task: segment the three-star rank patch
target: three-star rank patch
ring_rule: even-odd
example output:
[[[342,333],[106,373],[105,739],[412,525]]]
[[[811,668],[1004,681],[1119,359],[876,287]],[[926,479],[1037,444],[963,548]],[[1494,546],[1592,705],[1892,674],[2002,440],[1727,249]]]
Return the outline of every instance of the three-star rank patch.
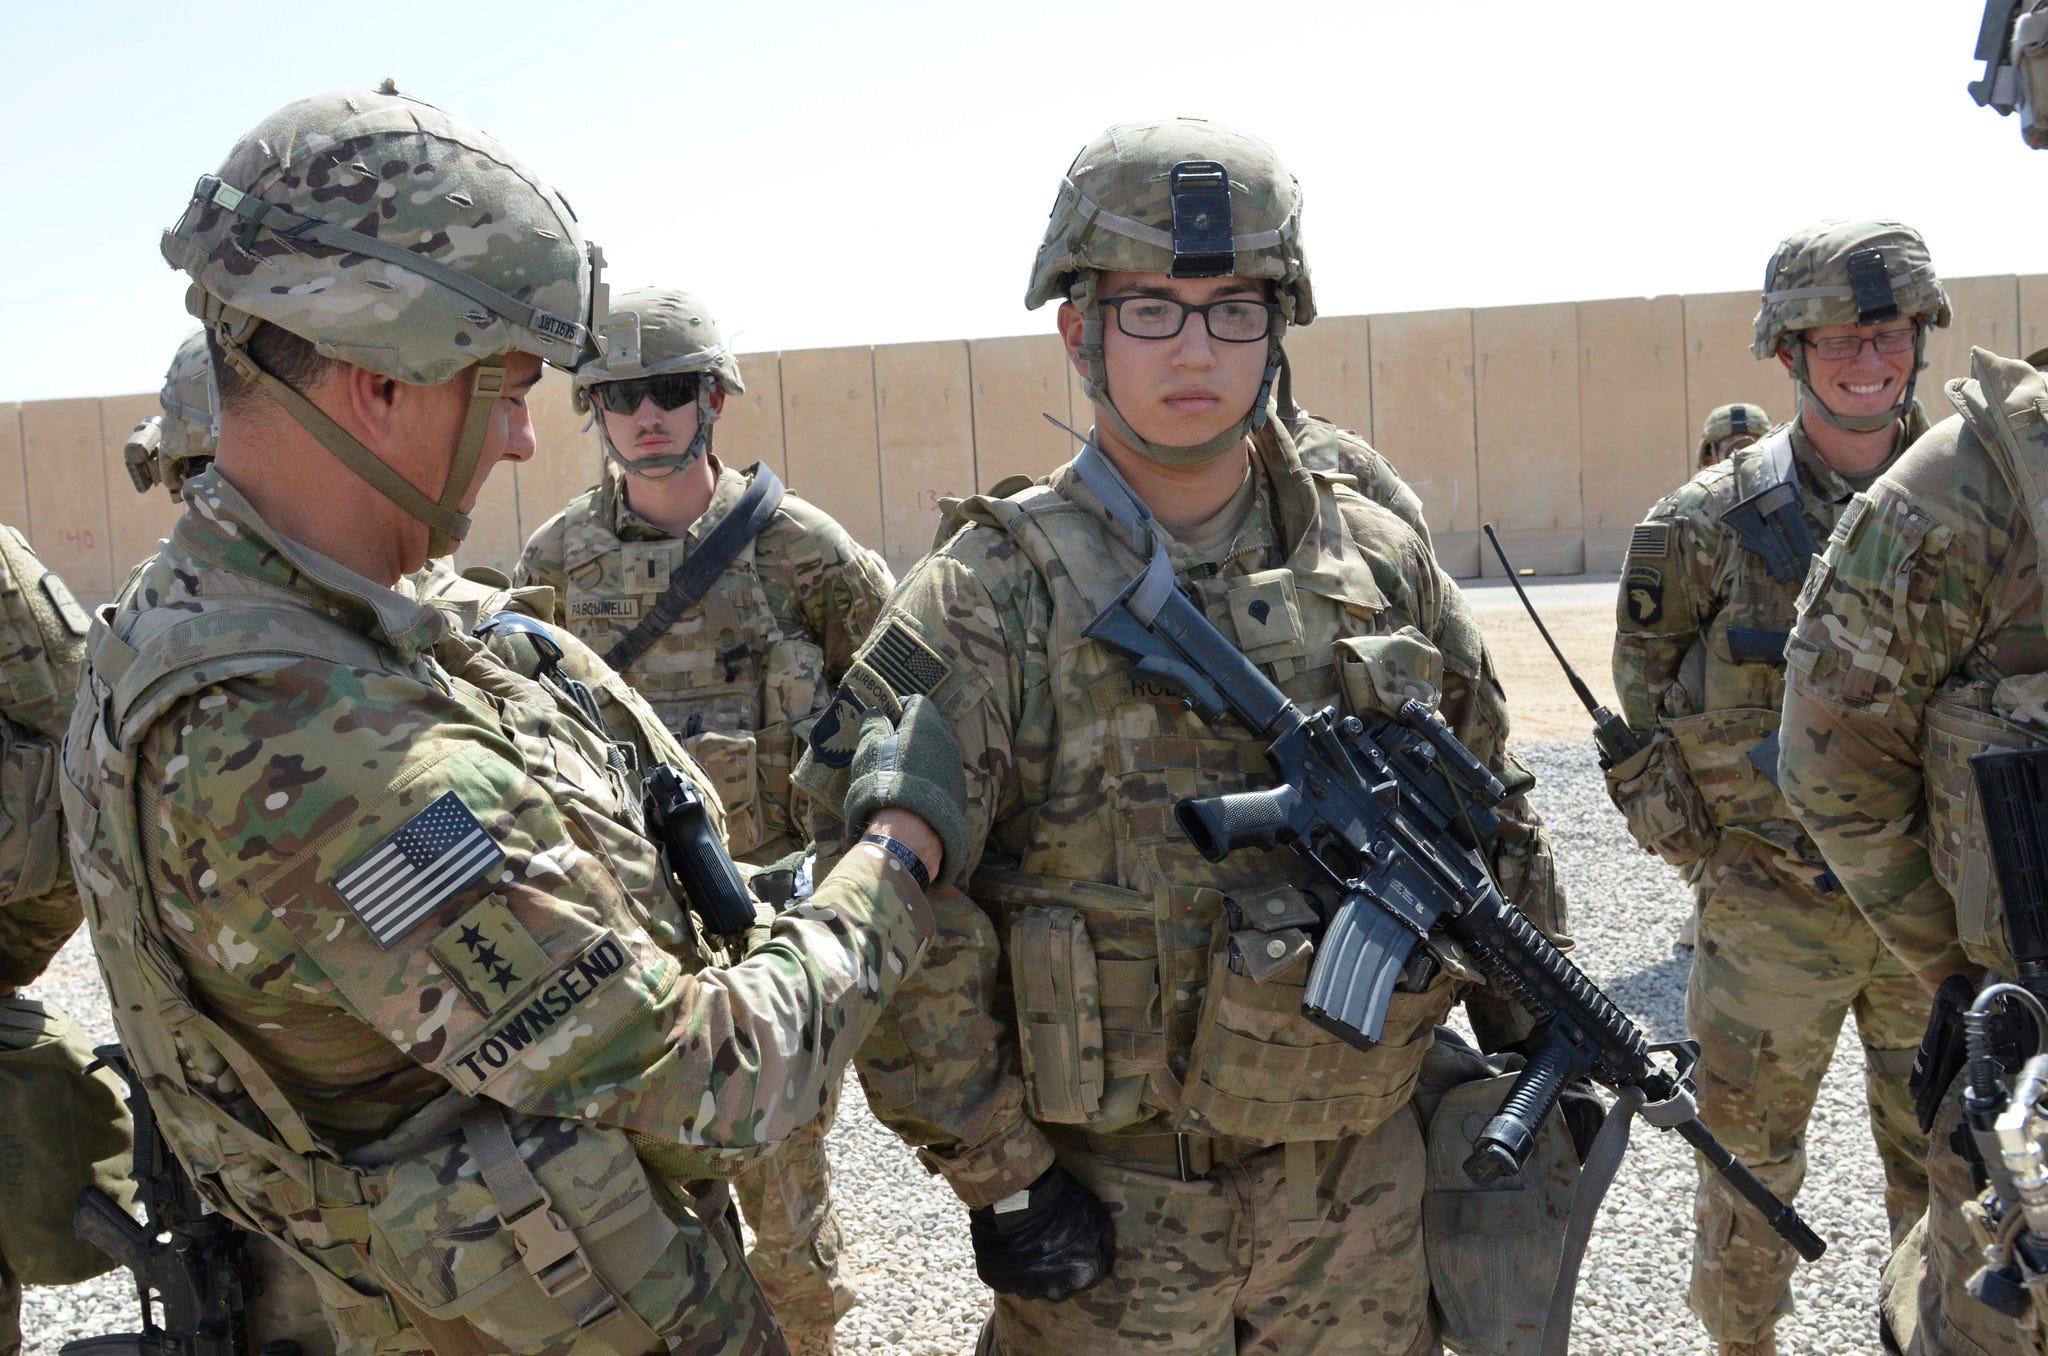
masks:
[[[1640,627],[1649,627],[1659,623],[1665,613],[1663,572],[1654,567],[1643,565],[1631,565],[1623,577],[1624,604],[1630,621]]]
[[[478,1009],[487,1015],[494,1015],[550,966],[545,952],[516,919],[503,896],[493,893],[471,908],[430,942],[428,949],[449,976]]]
[[[381,948],[388,948],[398,939],[505,859],[505,854],[454,792],[449,790],[334,876],[333,887]]]

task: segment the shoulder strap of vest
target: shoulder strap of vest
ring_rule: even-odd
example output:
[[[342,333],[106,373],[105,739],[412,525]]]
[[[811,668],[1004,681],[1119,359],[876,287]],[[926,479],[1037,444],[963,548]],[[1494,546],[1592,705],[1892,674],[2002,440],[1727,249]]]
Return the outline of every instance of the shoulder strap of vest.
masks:
[[[1739,500],[1724,515],[1724,522],[1735,531],[1743,547],[1760,558],[1772,578],[1783,583],[1796,583],[1803,579],[1818,547],[1800,509],[1790,423],[1765,436],[1759,443],[1736,454],[1735,475]]]
[[[612,669],[623,672],[707,592],[718,577],[765,527],[783,500],[785,490],[777,475],[763,463],[757,461],[751,469],[751,483],[730,511],[708,533],[671,574],[668,588],[644,617],[603,656]]]
[[[2024,511],[2035,534],[2037,552],[2048,562],[2048,377],[2028,363],[2006,359],[1980,348],[1973,350],[1971,366],[1976,385],[1961,381],[1950,382],[1946,393],[1981,441]]]

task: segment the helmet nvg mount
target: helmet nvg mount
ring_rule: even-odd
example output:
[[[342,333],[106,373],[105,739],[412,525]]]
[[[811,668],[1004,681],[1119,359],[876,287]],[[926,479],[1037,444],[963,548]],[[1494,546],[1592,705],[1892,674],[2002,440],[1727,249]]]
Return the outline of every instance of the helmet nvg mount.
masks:
[[[1087,394],[1127,444],[1168,465],[1198,465],[1224,453],[1263,423],[1279,365],[1285,327],[1310,324],[1316,311],[1301,242],[1299,186],[1266,142],[1198,118],[1115,125],[1083,147],[1064,177],[1032,268],[1025,304],[1030,310],[1056,299],[1071,300],[1085,319],[1080,355],[1088,368]],[[1114,404],[1103,356],[1105,309],[1099,299],[1099,274],[1110,271],[1157,272],[1180,278],[1229,276],[1270,281],[1280,316],[1269,337],[1266,375],[1251,409],[1232,428],[1196,447],[1154,445],[1137,434]]]
[[[130,436],[123,450],[125,466],[139,494],[161,483],[175,500],[185,480],[197,474],[214,457],[219,433],[219,397],[203,329],[194,331],[181,343],[169,367],[158,397],[162,413],[142,421]]]
[[[240,377],[259,386],[357,475],[430,529],[430,555],[451,551],[470,526],[459,506],[476,481],[491,406],[504,385],[504,354],[524,351],[572,371],[597,354],[592,314],[602,312],[601,254],[585,245],[568,204],[489,135],[420,101],[394,93],[320,94],[279,109],[240,139],[215,174],[202,175],[180,220],[163,238],[163,256],[194,279],[186,301]],[[451,469],[438,501],[429,497],[251,356],[246,345],[258,321],[270,323],[312,344],[320,354],[409,384],[439,384],[471,369],[469,408]]]
[[[1967,85],[1977,104],[1994,108],[2001,116],[2019,113],[2022,138],[2028,146],[2037,149],[2048,147],[2048,0],[1987,0],[1974,56],[1985,62],[1984,77]]]
[[[1925,367],[1925,327],[1946,327],[1953,314],[1922,237],[1912,228],[1890,220],[1825,221],[1786,237],[1770,260],[1754,325],[1753,355],[1760,360],[1787,350],[1802,406],[1813,408],[1824,421],[1845,431],[1874,432],[1904,417],[1911,407],[1918,372]],[[1805,346],[1796,341],[1801,331],[1833,324],[1868,325],[1901,318],[1915,319],[1914,374],[1897,404],[1879,415],[1846,416],[1829,409],[1811,390]]]
[[[603,325],[603,355],[579,367],[572,381],[572,398],[577,411],[590,413],[606,457],[624,472],[652,479],[667,478],[704,456],[711,447],[712,424],[720,417],[712,398],[714,391],[727,397],[745,392],[738,363],[709,310],[692,295],[674,289],[640,288],[618,295]],[[610,383],[700,373],[695,403],[699,420],[696,434],[684,451],[636,460],[626,459],[614,446],[593,397],[593,388]]]
[[[1761,406],[1746,402],[1722,405],[1711,411],[1704,423],[1698,449],[1698,462],[1704,467],[1720,449],[1716,446],[1726,441],[1733,443],[1726,451],[1736,450],[1760,439],[1771,427],[1769,416]]]

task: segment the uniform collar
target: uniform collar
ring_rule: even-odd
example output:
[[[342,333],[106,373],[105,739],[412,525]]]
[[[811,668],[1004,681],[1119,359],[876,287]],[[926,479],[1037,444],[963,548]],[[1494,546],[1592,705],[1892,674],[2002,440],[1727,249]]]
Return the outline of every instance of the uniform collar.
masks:
[[[652,541],[673,539],[671,534],[635,513],[628,505],[624,482],[626,474],[607,458],[603,466],[600,490],[604,522],[615,537],[623,541]],[[687,547],[694,548],[703,535],[727,514],[747,488],[750,477],[719,462],[715,455],[708,453],[715,471],[714,491],[705,509],[682,537]]]
[[[212,466],[182,487],[186,509],[172,533],[171,551],[264,586],[265,591],[280,593],[390,648],[406,664],[428,649],[448,628],[439,611],[282,535],[266,523],[251,502]]]
[[[1856,493],[1866,489],[1881,474],[1892,466],[1908,446],[1926,432],[1929,424],[1917,400],[1901,421],[1902,426],[1891,454],[1870,472],[1853,477],[1847,476],[1828,465],[1805,431],[1803,418],[1796,418],[1788,425],[1797,471],[1808,487],[1829,503],[1845,503]]]

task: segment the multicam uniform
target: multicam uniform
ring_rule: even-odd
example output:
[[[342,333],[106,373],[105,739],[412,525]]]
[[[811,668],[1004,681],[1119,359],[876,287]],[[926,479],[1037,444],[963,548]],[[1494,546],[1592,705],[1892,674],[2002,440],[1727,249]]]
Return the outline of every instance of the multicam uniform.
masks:
[[[1696,1075],[1701,1117],[1729,1149],[1785,1200],[1797,1194],[1805,1169],[1805,1128],[1845,1013],[1854,1011],[1866,1061],[1866,1096],[1886,1180],[1886,1208],[1896,1239],[1926,1204],[1925,1147],[1906,1087],[1925,1014],[1921,988],[1862,918],[1751,753],[1777,730],[1784,682],[1783,653],[1801,575],[1779,579],[1727,517],[1770,476],[1770,458],[1789,450],[1801,511],[1816,541],[1824,539],[1856,487],[1825,464],[1796,421],[1698,475],[1656,506],[1633,533],[1617,613],[1614,679],[1625,717],[1636,731],[1659,737],[1648,768],[1617,787],[1617,798],[1639,815],[1645,802],[1687,804],[1684,828],[1660,839],[1666,859],[1700,870],[1703,899],[1687,996],[1687,1030],[1703,1047]],[[1758,1341],[1790,1306],[1794,1252],[1712,1172],[1702,1172],[1690,1303],[1716,1340]],[[1926,425],[1916,412],[1900,436],[1900,448]]]
[[[821,510],[788,494],[768,523],[719,576],[705,596],[622,671],[705,769],[725,804],[730,851],[745,864],[765,867],[803,845],[790,820],[789,783],[795,755],[894,585],[885,565]],[[601,654],[630,632],[668,587],[670,574],[737,505],[753,477],[721,466],[708,508],[679,540],[637,516],[627,504],[622,472],[607,463],[601,483],[542,525],[528,542],[517,567],[520,581],[556,589],[559,621]],[[749,1263],[783,1323],[827,1331],[859,1296],[837,1267],[841,1241],[824,1142],[836,1112],[836,1085],[825,1114],[798,1130],[787,1145],[737,1178],[742,1210],[758,1238]]]
[[[1389,509],[1428,543],[1431,539],[1422,501],[1383,454],[1356,433],[1298,408],[1286,422],[1302,464],[1310,470],[1353,476],[1359,494]]]
[[[998,1295],[994,1332],[1004,1351],[1082,1352],[1283,1350],[1436,1351],[1422,1243],[1423,1145],[1407,1106],[1433,1026],[1455,998],[1447,974],[1394,996],[1382,1044],[1361,1053],[1300,1017],[1305,959],[1254,980],[1243,963],[1303,921],[1295,888],[1313,879],[1293,853],[1244,851],[1211,866],[1173,825],[1175,798],[1243,789],[1261,780],[1264,746],[1233,723],[1212,727],[1080,630],[1146,564],[1068,467],[1040,486],[966,501],[953,510],[959,528],[901,584],[846,685],[859,703],[881,705],[922,692],[944,713],[961,744],[968,780],[970,904],[950,901],[930,961],[861,1052],[870,1105],[974,1208],[1030,1186],[1056,1157],[1111,1209],[1118,1248],[1110,1276],[1058,1303]],[[1472,617],[1419,538],[1383,509],[1302,468],[1290,439],[1270,429],[1259,436],[1251,506],[1233,540],[1210,556],[1173,543],[1174,571],[1212,620],[1299,702],[1325,704],[1347,689],[1370,708],[1377,690],[1441,690],[1452,727],[1490,765],[1502,766],[1506,713]],[[1504,835],[1503,876],[1548,926],[1563,912],[1541,835],[1523,822]],[[821,808],[837,804],[830,752],[815,744],[798,780]],[[1376,637],[1370,662],[1337,647],[1346,637]],[[827,812],[816,819],[822,850],[838,829]]]
[[[789,776],[814,717],[823,710],[893,585],[886,565],[822,511],[794,495],[785,495],[775,516],[720,575],[705,597],[622,671],[711,776],[725,806],[734,857],[763,866],[802,845],[789,820]],[[752,480],[748,473],[720,466],[711,503],[681,539],[638,517],[627,504],[621,473],[607,464],[601,485],[581,495],[532,534],[517,565],[518,582],[554,587],[563,625],[601,655],[627,634],[668,587],[671,572],[736,505]]]
[[[1915,997],[1920,1013],[1943,977],[1974,966],[2008,978],[2014,973],[1967,766],[1968,755],[1988,747],[2026,747],[2048,742],[2048,649],[2041,570],[2042,504],[2021,501],[1989,447],[2005,441],[2034,476],[2048,464],[2039,410],[2048,382],[2026,364],[1976,351],[1970,380],[1949,383],[1948,398],[1964,413],[1923,437],[1842,515],[1803,593],[1789,654],[1781,768],[1787,799],[1877,933],[1927,987]],[[2037,1349],[2013,1320],[1976,1302],[1963,1287],[1984,1260],[1958,1209],[1983,1186],[1958,1142],[1960,1079],[1935,1124],[1928,1160],[1929,1212],[1888,1268],[1887,1316],[1912,1353],[2021,1353]]]
[[[459,1317],[511,1351],[568,1351],[579,1326],[534,1295],[507,1304],[502,1287],[525,1271],[504,1234],[456,1243],[442,1232],[454,1219],[512,1217],[511,1190],[462,1171],[463,1150],[505,1125],[607,1292],[636,1316],[598,1338],[607,1350],[651,1350],[655,1331],[691,1350],[757,1350],[774,1340],[709,1184],[815,1115],[854,1039],[919,951],[917,891],[865,853],[849,858],[861,899],[828,882],[739,967],[702,970],[690,921],[674,900],[602,734],[548,688],[515,674],[429,609],[279,539],[216,471],[188,487],[188,513],[160,555],[132,584],[93,652],[96,704],[77,721],[66,749],[79,820],[74,848],[117,1004],[146,995],[171,1026],[136,1029],[130,1041],[182,1041],[166,1130],[216,1205],[296,1247],[308,1265],[371,1281],[391,1299],[354,1304],[328,1275],[318,1276],[343,1352],[416,1350]],[[392,872],[410,883],[399,914],[377,910]],[[805,1039],[792,1046],[777,1023],[803,1012]],[[639,1221],[631,1237],[603,1230],[605,1218]],[[469,854],[443,870],[437,847]]]
[[[0,525],[0,634],[7,638],[0,660],[0,867],[0,983],[24,987],[37,979],[83,920],[80,902],[63,857],[55,772],[57,745],[70,718],[88,619],[59,577],[45,568],[16,529]],[[81,1182],[75,1175],[60,1181],[37,1181],[29,1167],[56,1161],[48,1146],[22,1142],[56,1134],[90,1140],[95,1154],[110,1154],[108,1184],[125,1170],[125,1117],[105,1090],[86,1077],[77,1099],[32,1107],[10,1097],[0,1107],[0,1143],[6,1146],[7,1177],[1,1194],[10,1218],[0,1236],[27,1247],[28,1221],[65,1220]],[[0,1356],[20,1351],[21,1276],[36,1282],[83,1279],[111,1267],[111,1260],[62,1236],[52,1242],[84,1259],[0,1255]],[[0,1061],[46,1044],[72,1029],[69,1019],[33,999],[0,999]],[[93,1100],[103,1105],[99,1124],[54,1124],[46,1118],[51,1112],[81,1111]]]

